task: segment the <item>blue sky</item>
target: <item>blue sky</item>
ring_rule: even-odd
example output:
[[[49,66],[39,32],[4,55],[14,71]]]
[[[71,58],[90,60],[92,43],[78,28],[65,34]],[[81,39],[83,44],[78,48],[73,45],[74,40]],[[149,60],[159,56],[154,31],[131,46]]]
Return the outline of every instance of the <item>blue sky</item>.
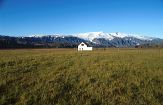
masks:
[[[163,38],[163,0],[0,0],[0,34],[2,35],[21,36],[37,34],[70,34],[88,32],[94,32],[98,31],[109,32],[121,32],[135,34],[140,34],[148,36],[160,37]]]

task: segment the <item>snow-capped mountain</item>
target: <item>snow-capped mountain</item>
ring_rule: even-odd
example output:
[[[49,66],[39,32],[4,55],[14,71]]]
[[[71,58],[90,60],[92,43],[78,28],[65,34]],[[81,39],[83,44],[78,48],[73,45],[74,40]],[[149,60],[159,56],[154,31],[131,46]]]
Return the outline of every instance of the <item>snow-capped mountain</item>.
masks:
[[[85,39],[86,40],[87,40],[92,42],[94,40],[92,39],[99,38],[104,38],[110,40],[114,39],[115,38],[111,35],[107,33],[101,32],[91,32],[87,33],[82,33],[75,35],[74,36]]]
[[[152,43],[158,43],[162,42],[162,39],[152,37],[137,35],[133,34],[119,33],[120,32],[112,33],[96,32],[90,32],[86,33],[82,33],[74,35],[75,36],[81,38],[85,40],[93,43],[97,45],[97,44],[102,46],[109,47],[132,47],[143,44]]]
[[[4,36],[0,36],[0,40],[2,43],[2,47],[4,46],[8,46],[10,45],[5,45],[7,41],[7,43],[11,43],[11,47],[13,43],[15,46],[19,46],[21,47],[26,46],[31,47],[29,46],[36,47],[50,47],[77,47],[78,44],[82,42],[84,42],[94,47],[133,47],[145,44],[158,44],[163,43],[163,39],[151,37],[144,36],[132,34],[118,33],[120,32],[113,33],[95,32],[87,32],[89,33],[84,33],[69,35],[61,35],[57,34],[53,35],[32,35],[28,37],[14,37]]]
[[[116,32],[117,33],[111,33],[97,32],[89,32],[87,33],[82,33],[75,35],[74,36],[85,39],[86,40],[93,41],[93,39],[102,38],[109,40],[113,40],[115,38],[125,38],[129,37],[136,38],[142,40],[151,40],[155,39],[155,38],[144,36],[137,35],[133,34],[129,34]]]

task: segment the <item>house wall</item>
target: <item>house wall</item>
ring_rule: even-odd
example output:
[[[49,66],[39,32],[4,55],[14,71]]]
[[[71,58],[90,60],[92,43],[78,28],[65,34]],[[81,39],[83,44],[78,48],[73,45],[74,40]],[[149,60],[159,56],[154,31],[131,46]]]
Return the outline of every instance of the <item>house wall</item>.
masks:
[[[79,46],[78,49],[79,51],[86,50],[92,50],[92,47],[89,47],[85,46],[87,47],[83,46]]]
[[[92,47],[88,47],[83,50],[92,50]]]

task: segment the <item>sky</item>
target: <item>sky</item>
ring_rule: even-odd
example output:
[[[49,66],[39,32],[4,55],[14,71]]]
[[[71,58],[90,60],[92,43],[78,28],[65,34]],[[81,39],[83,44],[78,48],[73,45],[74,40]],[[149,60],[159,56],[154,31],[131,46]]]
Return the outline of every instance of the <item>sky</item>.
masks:
[[[71,34],[89,32],[96,32],[101,31],[110,33],[117,32],[145,35],[146,36],[150,36],[163,38],[163,0],[0,0],[0,35],[21,36],[27,36],[39,34]]]

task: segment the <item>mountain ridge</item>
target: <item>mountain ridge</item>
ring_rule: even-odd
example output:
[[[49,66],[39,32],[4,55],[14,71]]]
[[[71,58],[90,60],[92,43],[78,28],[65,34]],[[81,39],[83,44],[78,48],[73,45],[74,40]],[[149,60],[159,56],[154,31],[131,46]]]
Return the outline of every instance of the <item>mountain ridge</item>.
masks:
[[[77,47],[78,44],[82,42],[84,42],[88,44],[93,47],[135,47],[140,45],[155,44],[159,44],[163,43],[163,39],[159,38],[144,36],[131,34],[127,34],[118,32],[114,33],[95,32],[89,32],[87,33],[82,33],[71,35],[63,35],[59,34],[53,35],[34,35],[26,37],[18,37],[2,36],[1,34],[0,39],[0,48],[8,47],[9,46],[14,46],[11,44],[15,44],[17,46],[26,47],[24,46],[41,47]]]

